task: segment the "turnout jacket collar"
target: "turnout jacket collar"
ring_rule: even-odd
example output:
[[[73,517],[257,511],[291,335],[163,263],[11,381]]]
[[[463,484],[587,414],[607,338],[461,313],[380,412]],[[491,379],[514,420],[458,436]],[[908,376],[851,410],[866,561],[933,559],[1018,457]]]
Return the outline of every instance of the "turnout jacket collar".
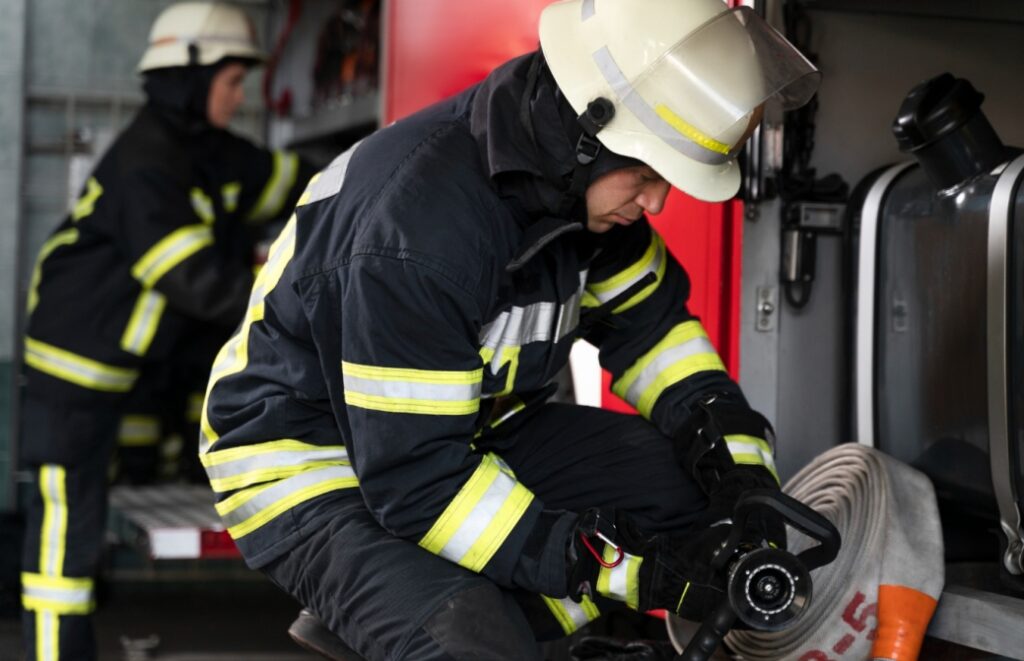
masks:
[[[529,221],[519,251],[506,268],[511,271],[518,269],[551,242],[567,235],[578,235],[586,226],[586,208],[582,198],[566,217],[558,217],[558,209],[575,167],[575,145],[582,130],[571,107],[561,94],[543,59],[543,55],[538,51],[512,60],[497,69],[476,88],[469,113],[470,131],[480,150],[481,161],[499,193],[507,202],[521,209]],[[589,172],[588,185],[602,175],[615,170],[638,165],[639,161],[602,149]],[[530,67],[539,67],[535,82],[531,88],[529,78]]]
[[[547,245],[565,235],[575,235],[584,229],[585,210],[578,207],[568,218],[558,218],[555,213],[573,166],[574,153],[567,128],[560,117],[556,89],[549,74],[540,76],[530,98],[526,101],[528,71],[535,58],[542,57],[538,52],[514,59],[497,69],[476,88],[471,104],[469,119],[470,131],[479,148],[482,163],[499,194],[506,202],[524,212],[515,216],[526,221],[521,245],[513,258],[506,266],[507,271],[517,271]],[[520,110],[525,102],[529,105],[533,136],[525,128]]]

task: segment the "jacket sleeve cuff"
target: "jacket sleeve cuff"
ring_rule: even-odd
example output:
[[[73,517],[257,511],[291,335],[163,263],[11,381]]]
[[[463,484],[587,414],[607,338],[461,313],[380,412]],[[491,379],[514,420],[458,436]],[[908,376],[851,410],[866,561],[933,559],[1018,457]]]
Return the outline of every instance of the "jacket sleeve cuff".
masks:
[[[568,546],[577,515],[571,512],[560,510],[541,510],[525,540],[513,569],[512,578],[513,585],[533,593],[539,593],[556,598],[566,597],[568,578],[567,555]]]

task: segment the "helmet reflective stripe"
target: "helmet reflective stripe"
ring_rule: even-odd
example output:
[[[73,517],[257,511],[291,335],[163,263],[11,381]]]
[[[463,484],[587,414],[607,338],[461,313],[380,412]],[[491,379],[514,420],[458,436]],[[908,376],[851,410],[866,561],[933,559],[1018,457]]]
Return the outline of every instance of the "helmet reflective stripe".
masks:
[[[668,122],[639,95],[623,74],[606,46],[593,54],[595,62],[618,97],[650,131],[683,155],[698,161],[709,164],[719,164],[728,162],[733,156],[729,153],[723,153],[706,148]],[[722,144],[701,134],[691,127],[694,133],[718,145]]]

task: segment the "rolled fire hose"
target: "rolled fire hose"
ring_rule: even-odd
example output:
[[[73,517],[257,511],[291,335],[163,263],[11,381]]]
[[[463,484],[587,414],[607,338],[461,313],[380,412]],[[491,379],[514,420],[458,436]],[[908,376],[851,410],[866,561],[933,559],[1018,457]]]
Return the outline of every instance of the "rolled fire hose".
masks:
[[[745,660],[833,661],[875,659],[911,661],[917,658],[944,582],[944,561],[940,522],[933,487],[922,473],[872,448],[852,443],[837,446],[818,457],[784,485],[784,491],[828,518],[840,532],[843,546],[834,562],[812,572],[813,593],[809,608],[788,628],[778,632],[732,631],[726,638],[727,645]],[[791,531],[788,549],[796,553],[811,545],[810,539]],[[670,635],[680,648],[670,623]]]

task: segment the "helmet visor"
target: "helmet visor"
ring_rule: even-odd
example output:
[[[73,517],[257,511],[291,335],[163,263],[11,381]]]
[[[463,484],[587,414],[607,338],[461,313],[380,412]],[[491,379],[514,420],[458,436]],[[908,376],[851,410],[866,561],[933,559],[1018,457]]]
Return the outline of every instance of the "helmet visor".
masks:
[[[631,81],[626,79],[613,61],[601,61],[608,53],[596,53],[595,57],[622,103],[638,116],[645,127],[683,152],[694,152],[694,142],[703,162],[719,162],[731,158],[740,147],[752,121],[760,116],[755,111],[769,98],[778,99],[786,110],[806,104],[817,90],[821,74],[799,51],[749,7],[738,7],[716,16],[678,42]]]

